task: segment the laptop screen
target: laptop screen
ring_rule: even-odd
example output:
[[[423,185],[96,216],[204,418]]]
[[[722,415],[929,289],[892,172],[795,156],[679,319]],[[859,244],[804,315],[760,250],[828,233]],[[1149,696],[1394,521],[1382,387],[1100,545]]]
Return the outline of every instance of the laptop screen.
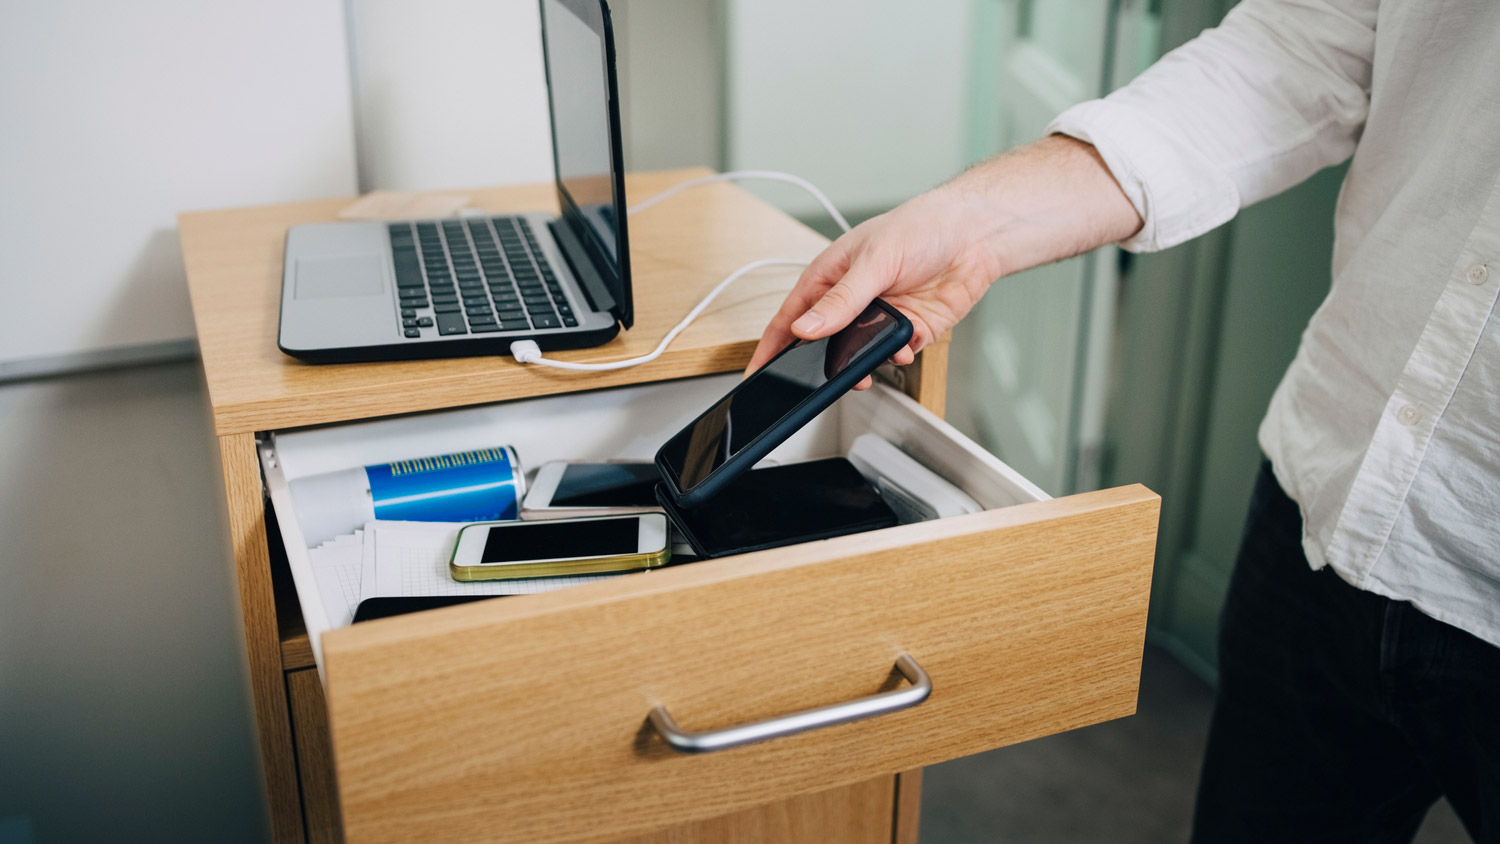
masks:
[[[565,221],[593,258],[592,264],[617,308],[627,329],[633,318],[629,276],[617,92],[614,71],[612,34],[604,0],[540,0],[544,48],[552,122],[556,182]],[[589,279],[580,279],[588,289]]]

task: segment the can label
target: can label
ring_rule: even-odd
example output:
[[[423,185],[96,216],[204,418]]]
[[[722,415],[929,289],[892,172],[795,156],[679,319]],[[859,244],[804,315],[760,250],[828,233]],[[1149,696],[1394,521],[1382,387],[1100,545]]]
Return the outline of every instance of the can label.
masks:
[[[376,518],[386,520],[474,522],[517,519],[523,483],[513,448],[498,447],[365,467]]]

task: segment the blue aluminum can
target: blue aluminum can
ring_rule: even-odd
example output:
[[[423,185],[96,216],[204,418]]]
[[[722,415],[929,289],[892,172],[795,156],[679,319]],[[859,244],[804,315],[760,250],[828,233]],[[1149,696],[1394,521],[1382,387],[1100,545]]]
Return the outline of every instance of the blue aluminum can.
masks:
[[[293,480],[290,487],[298,519],[310,547],[351,532],[376,519],[387,520],[465,522],[517,519],[525,488],[524,474],[513,447],[498,447],[347,469]]]
[[[364,467],[375,518],[385,520],[474,522],[516,519],[524,492],[525,481],[513,447],[490,448]]]

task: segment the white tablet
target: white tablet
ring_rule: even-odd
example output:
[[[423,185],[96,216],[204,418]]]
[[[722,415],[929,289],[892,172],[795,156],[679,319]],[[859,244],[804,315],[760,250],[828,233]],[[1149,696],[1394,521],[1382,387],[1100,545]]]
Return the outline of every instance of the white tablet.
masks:
[[[880,436],[869,433],[856,437],[847,458],[878,491],[904,524],[978,512],[983,509],[974,499]]]

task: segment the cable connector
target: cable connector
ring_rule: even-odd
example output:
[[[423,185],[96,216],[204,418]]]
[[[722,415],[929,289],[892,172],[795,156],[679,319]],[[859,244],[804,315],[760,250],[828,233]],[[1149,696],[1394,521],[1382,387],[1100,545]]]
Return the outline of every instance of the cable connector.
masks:
[[[542,352],[536,342],[532,340],[518,340],[511,343],[510,352],[516,361],[522,363],[533,363],[542,360]]]

